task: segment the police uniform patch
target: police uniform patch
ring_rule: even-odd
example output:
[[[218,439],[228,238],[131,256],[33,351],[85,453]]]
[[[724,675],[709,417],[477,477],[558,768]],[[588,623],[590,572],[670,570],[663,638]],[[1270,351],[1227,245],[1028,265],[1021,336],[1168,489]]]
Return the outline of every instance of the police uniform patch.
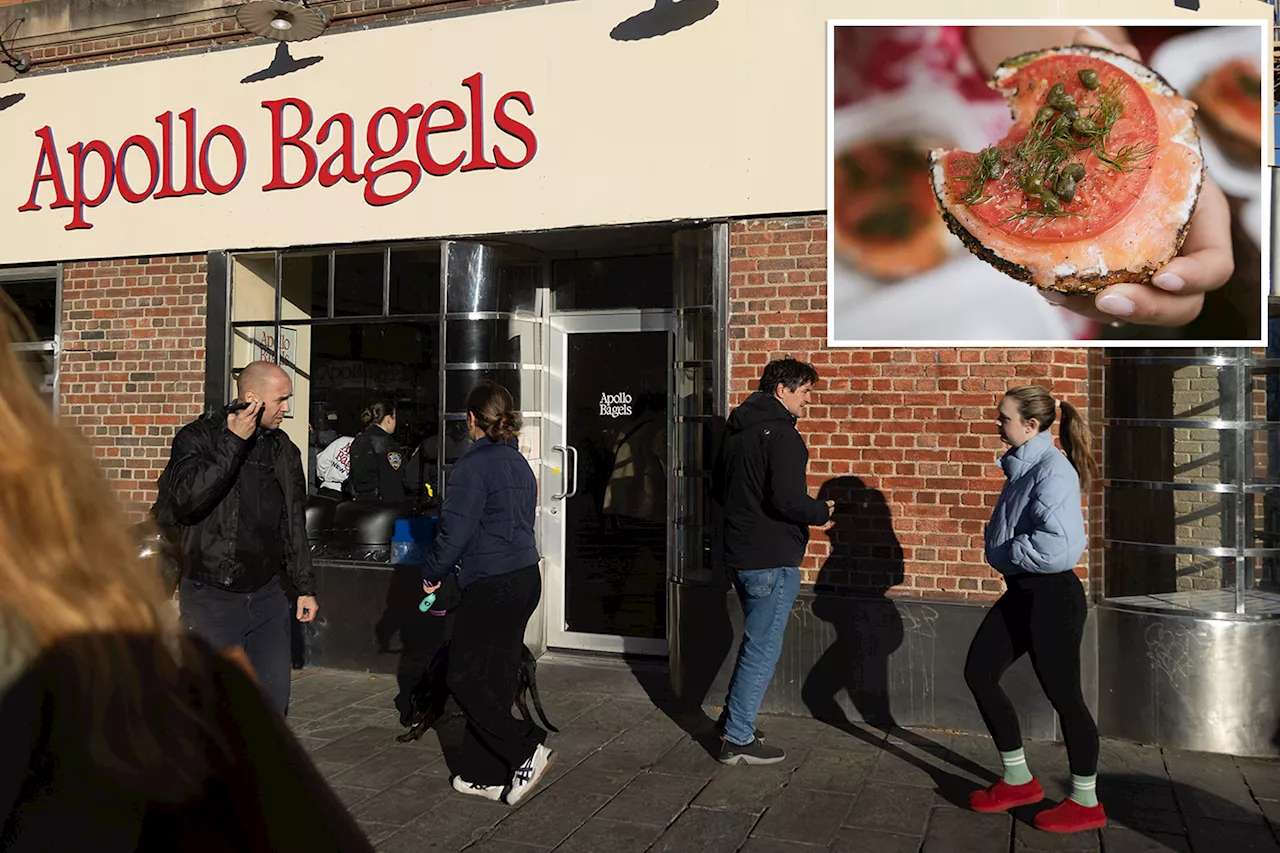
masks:
[[[389,452],[387,456],[389,463],[394,470],[399,470],[402,463],[402,456],[400,452]]]

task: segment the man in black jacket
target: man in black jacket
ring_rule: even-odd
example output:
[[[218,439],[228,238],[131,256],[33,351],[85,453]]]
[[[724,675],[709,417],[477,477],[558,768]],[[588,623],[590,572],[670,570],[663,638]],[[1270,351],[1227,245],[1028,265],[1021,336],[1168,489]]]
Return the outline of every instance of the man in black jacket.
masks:
[[[828,524],[835,504],[809,496],[806,479],[808,451],[795,425],[819,376],[811,365],[789,358],[769,362],[760,380],[759,389],[731,413],[714,472],[714,498],[720,506],[723,562],[731,575],[744,611],[744,632],[720,722],[723,739],[719,761],[728,764],[770,764],[784,760],[784,750],[764,744],[753,724],[781,653],[784,631],[800,585],[800,566],[809,538],[808,527]]]
[[[318,612],[305,523],[306,479],[299,450],[280,429],[293,392],[288,374],[271,362],[253,362],[237,378],[238,402],[250,403],[247,409],[229,414],[222,411],[206,415],[181,429],[174,438],[171,456],[158,484],[159,495],[153,513],[159,523],[178,528],[186,570],[179,586],[179,604],[184,624],[220,650],[242,646],[264,689],[283,714],[288,706],[291,672],[290,612],[279,572],[285,568],[297,593],[296,619],[311,622]]]

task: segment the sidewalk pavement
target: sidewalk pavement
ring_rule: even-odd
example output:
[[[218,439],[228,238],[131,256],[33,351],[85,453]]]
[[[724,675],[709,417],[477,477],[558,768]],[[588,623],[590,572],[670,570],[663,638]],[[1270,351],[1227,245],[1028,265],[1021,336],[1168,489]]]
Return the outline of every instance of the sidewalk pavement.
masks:
[[[457,851],[507,853],[608,851],[612,853],[814,853],[837,850],[864,853],[1164,853],[1248,853],[1280,850],[1280,762],[1185,752],[1103,740],[1098,794],[1109,812],[1110,826],[1104,831],[1057,837],[1032,828],[1032,816],[1066,796],[1070,777],[1062,744],[1028,742],[1028,761],[1046,789],[1047,802],[1006,815],[980,815],[965,808],[968,792],[996,780],[997,754],[990,738],[936,730],[896,730],[889,735],[861,724],[832,725],[801,717],[762,717],[757,721],[768,742],[787,749],[786,762],[768,767],[722,766],[710,755],[718,743],[710,717],[678,712],[671,704],[664,671],[549,655],[539,661],[537,680],[548,717],[561,730],[547,741],[557,754],[542,785],[515,809],[452,791],[445,756],[460,743],[462,721],[451,717],[414,744],[399,744],[396,678],[311,668],[295,673],[289,722],[316,762],[380,851]]]

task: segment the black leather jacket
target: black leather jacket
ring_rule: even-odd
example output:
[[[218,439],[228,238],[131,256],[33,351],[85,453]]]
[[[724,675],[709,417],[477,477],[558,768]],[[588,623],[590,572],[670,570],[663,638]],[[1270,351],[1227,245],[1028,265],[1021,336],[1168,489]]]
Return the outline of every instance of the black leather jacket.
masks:
[[[159,524],[177,531],[184,560],[184,577],[221,586],[232,586],[246,571],[235,556],[241,503],[236,481],[251,444],[226,428],[226,415],[215,411],[182,428],[174,438],[170,458],[158,481],[158,499],[151,512]],[[279,531],[284,545],[286,571],[298,595],[315,595],[315,581],[305,523],[306,479],[299,450],[281,430],[260,430],[257,440],[271,442],[274,468],[284,495],[286,529]]]

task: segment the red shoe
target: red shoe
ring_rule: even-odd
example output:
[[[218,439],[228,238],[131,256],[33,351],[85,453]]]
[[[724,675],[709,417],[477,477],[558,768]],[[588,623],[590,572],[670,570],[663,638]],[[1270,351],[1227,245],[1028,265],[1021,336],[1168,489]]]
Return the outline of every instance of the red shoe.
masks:
[[[1034,825],[1042,831],[1054,833],[1070,833],[1104,828],[1108,823],[1101,803],[1092,807],[1088,807],[1068,798],[1056,807],[1041,812],[1034,817]]]
[[[1007,784],[1002,779],[987,789],[971,792],[969,800],[972,810],[982,813],[992,813],[1005,811],[1011,808],[1038,803],[1045,797],[1040,783],[1033,777],[1031,782],[1016,786]]]

